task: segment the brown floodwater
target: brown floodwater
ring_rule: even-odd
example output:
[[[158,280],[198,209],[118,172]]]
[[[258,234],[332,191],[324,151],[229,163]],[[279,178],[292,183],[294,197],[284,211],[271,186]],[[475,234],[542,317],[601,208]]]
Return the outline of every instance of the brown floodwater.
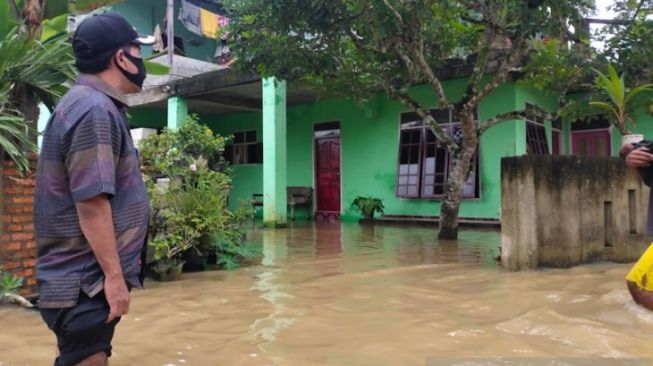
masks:
[[[188,274],[178,283],[147,282],[147,290],[134,292],[131,312],[118,327],[111,365],[294,365],[593,365],[649,364],[653,355],[653,314],[635,305],[624,288],[624,278],[629,265],[600,264],[561,270],[509,273],[496,265],[500,234],[492,231],[463,231],[458,242],[437,243],[435,229],[420,227],[375,227],[352,224],[299,225],[287,230],[256,230],[249,233],[249,241],[262,247],[261,263],[229,272],[223,271]],[[55,353],[54,339],[36,312],[3,306],[0,310],[0,365],[49,365]],[[649,359],[649,363],[629,363],[638,358]]]

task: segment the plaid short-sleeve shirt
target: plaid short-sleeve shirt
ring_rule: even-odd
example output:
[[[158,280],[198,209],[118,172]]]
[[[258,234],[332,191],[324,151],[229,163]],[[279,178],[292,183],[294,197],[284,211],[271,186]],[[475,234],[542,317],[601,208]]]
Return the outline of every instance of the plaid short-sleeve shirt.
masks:
[[[61,100],[46,127],[37,170],[34,218],[37,249],[37,276],[41,308],[64,308],[76,306],[80,290],[92,297],[103,289],[104,276],[101,268],[81,229],[75,203],[104,194],[109,197],[118,251],[125,278],[129,285],[139,288],[140,255],[147,234],[149,213],[149,202],[146,189],[140,172],[138,156],[132,140],[125,113],[126,103],[96,76],[81,74],[76,83]]]

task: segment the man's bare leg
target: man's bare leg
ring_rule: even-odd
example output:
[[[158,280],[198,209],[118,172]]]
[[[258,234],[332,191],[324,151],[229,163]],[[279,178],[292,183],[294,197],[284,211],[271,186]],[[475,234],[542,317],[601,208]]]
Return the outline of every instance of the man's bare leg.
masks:
[[[108,358],[106,353],[104,352],[99,352],[85,359],[76,365],[77,366],[107,366],[108,364]]]

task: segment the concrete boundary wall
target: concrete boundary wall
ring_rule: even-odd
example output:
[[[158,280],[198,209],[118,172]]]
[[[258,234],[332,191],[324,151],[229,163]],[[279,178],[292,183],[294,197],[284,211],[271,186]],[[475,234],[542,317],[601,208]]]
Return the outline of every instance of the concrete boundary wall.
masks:
[[[651,241],[646,229],[649,188],[642,183],[636,170],[627,168],[620,158],[605,157],[542,156],[527,156],[503,158],[501,162],[501,210],[502,232],[501,254],[503,267],[511,270],[534,269],[542,266],[564,268],[595,261],[631,262],[636,260]]]

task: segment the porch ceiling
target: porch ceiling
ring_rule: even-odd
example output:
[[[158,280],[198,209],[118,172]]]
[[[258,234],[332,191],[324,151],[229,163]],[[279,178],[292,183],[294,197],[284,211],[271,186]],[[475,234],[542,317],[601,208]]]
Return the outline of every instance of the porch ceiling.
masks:
[[[257,77],[239,75],[230,70],[221,70],[210,72],[183,79],[173,81],[167,85],[156,86],[145,90],[141,93],[129,95],[128,99],[130,106],[147,107],[161,109],[167,108],[167,98],[174,96],[180,96],[187,99],[189,111],[193,113],[212,114],[220,114],[262,110],[262,88],[261,79]],[[287,104],[291,106],[310,102],[316,100],[317,95],[303,86],[295,84],[289,84],[287,92]]]

